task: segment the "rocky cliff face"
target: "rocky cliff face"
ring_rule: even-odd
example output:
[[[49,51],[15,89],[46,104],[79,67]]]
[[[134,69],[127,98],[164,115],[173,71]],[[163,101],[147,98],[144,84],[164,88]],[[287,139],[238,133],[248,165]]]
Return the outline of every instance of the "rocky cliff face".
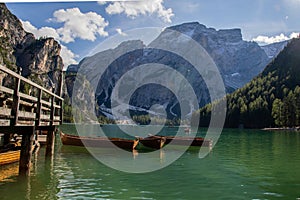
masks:
[[[57,91],[58,85],[60,73],[63,67],[63,62],[61,57],[59,56],[61,48],[57,41],[52,38],[47,38],[35,39],[33,34],[25,32],[19,19],[8,10],[5,4],[1,3],[0,6],[0,64],[5,66],[15,71],[20,67],[22,70],[22,75],[45,87],[50,89],[53,84]]]
[[[252,78],[260,73],[268,63],[270,59],[263,50],[257,43],[244,41],[242,38],[241,29],[216,30],[205,26],[196,22],[192,23],[188,23],[168,28],[189,36],[199,43],[208,53],[213,58],[223,77],[226,86],[234,90],[241,87],[252,79]],[[158,43],[161,37],[166,37],[164,32],[158,37]],[[177,39],[173,37],[175,41]]]
[[[199,100],[199,105],[202,106],[211,101],[204,82],[201,77],[192,73],[188,74],[187,71],[191,68],[190,64],[185,61],[181,58],[169,52],[166,52],[155,49],[151,49],[151,47],[165,44],[177,46],[181,49],[181,45],[185,45],[185,41],[172,30],[185,34],[192,38],[202,46],[214,60],[220,72],[226,87],[228,93],[241,87],[261,72],[270,60],[266,53],[257,43],[243,41],[240,29],[222,30],[216,30],[197,23],[188,23],[171,27],[162,32],[148,47],[145,47],[141,41],[132,41],[124,42],[116,48],[108,50],[82,60],[78,66],[72,66],[69,72],[76,72],[78,68],[86,74],[88,79],[92,81],[92,85],[97,85],[96,92],[96,96],[101,114],[109,115],[111,90],[119,79],[127,72],[137,66],[149,63],[158,63],[169,66],[183,73],[192,85]],[[169,115],[176,116],[180,108],[172,93],[164,88],[159,88],[154,85],[149,85],[139,89],[132,97],[130,102],[134,112],[141,111],[141,108],[148,109],[155,104],[163,105]],[[104,74],[99,83],[93,82],[99,74]],[[133,80],[138,80],[139,76],[137,75],[130,78]],[[121,56],[118,52],[130,52]],[[102,70],[108,66],[107,71]],[[69,83],[72,83],[71,77]],[[69,88],[73,87],[70,84]]]

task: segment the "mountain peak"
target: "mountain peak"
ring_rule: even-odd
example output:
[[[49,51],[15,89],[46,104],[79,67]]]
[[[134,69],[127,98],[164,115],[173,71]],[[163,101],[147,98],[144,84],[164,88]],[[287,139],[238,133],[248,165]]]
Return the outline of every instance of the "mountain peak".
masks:
[[[189,30],[192,29],[198,28],[207,29],[207,27],[205,25],[201,24],[198,22],[187,22],[185,23],[169,27],[167,28],[170,29],[180,31],[180,30],[189,29]]]
[[[228,42],[235,43],[239,42],[243,40],[242,37],[241,29],[237,28],[229,29],[223,29],[217,30],[213,28],[209,28],[204,25],[199,23],[200,22],[188,22],[190,23],[185,23],[167,28],[167,30],[173,30],[187,35],[193,38],[193,39],[197,40],[197,36],[202,35],[208,35],[214,38],[219,40],[219,42]]]
[[[279,76],[279,78],[289,77],[289,81],[284,84],[288,86],[292,88],[299,84],[300,80],[299,75],[300,71],[299,62],[300,64],[300,59],[299,55],[300,51],[300,40],[299,38],[295,38],[288,42],[287,46],[281,51],[278,55],[265,69],[262,74],[266,75],[270,72],[275,72],[275,74]]]
[[[133,46],[141,48],[145,47],[144,43],[142,42],[144,41],[138,40],[127,40],[129,41],[125,41],[120,44],[116,47],[116,49],[121,48],[127,47],[126,48]]]
[[[238,42],[243,40],[242,37],[241,29],[237,28],[233,28],[235,29],[221,29],[217,31],[217,34],[224,38],[224,40],[226,40],[232,42]]]

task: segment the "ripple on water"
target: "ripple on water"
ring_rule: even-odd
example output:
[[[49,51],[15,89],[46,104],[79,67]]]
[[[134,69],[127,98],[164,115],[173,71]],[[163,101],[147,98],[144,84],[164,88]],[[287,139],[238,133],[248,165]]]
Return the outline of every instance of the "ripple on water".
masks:
[[[258,132],[253,130],[240,132],[236,130],[230,130],[223,134],[216,147],[206,159],[198,159],[198,152],[188,152],[173,164],[164,169],[151,173],[139,175],[122,173],[111,169],[100,163],[88,153],[80,152],[79,148],[75,153],[70,153],[71,149],[57,150],[54,159],[53,166],[46,163],[44,157],[44,152],[41,152],[36,164],[38,170],[34,171],[28,182],[19,182],[16,177],[15,182],[0,182],[0,200],[26,199],[32,200],[51,199],[116,199],[120,200],[127,199],[156,200],[165,199],[179,199],[183,200],[196,199],[212,200],[219,199],[241,200],[246,199],[260,200],[295,199],[299,198],[300,174],[299,168],[300,164],[300,134],[295,133],[287,134]]]
[[[276,193],[268,192],[264,192],[266,193],[262,193],[265,195],[277,197],[283,197],[284,195]]]

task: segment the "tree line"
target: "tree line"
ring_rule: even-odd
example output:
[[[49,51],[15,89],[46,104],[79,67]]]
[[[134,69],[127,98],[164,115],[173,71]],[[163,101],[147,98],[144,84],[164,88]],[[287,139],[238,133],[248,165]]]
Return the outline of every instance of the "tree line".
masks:
[[[232,128],[242,127],[249,128],[280,127],[293,127],[300,126],[300,56],[300,39],[295,39],[288,43],[288,44],[285,48],[266,68],[263,72],[243,87],[237,90],[233,93],[226,96],[227,106],[227,111],[225,123],[225,127]],[[218,105],[218,100],[205,106],[194,113],[193,117],[194,121],[191,123],[195,124],[195,120],[200,116],[200,126],[207,127],[209,124],[212,110]]]

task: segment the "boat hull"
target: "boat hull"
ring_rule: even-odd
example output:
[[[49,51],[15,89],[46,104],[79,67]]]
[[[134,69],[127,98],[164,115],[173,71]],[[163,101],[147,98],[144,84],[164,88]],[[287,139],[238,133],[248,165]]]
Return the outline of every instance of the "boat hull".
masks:
[[[154,149],[161,149],[164,145],[166,141],[165,137],[150,136],[145,138],[141,138],[140,137],[139,142],[142,144],[146,147]]]
[[[202,147],[200,146],[207,147],[211,147],[212,145],[212,140],[206,140],[203,138],[196,137],[194,138],[186,137],[182,137],[166,136],[165,139],[166,137],[165,145],[169,145],[168,144],[172,145],[189,146],[195,146]],[[161,137],[163,137],[162,135]]]
[[[13,163],[18,162],[20,158],[20,150],[16,150],[18,151],[9,151],[4,153],[0,153],[0,165],[5,165]]]
[[[81,146],[92,147],[98,147],[109,148],[117,146],[117,147],[128,150],[134,150],[138,143],[138,140],[129,140],[117,138],[111,138],[97,137],[99,138],[87,137],[77,136],[65,134],[61,132],[60,134],[63,145]]]

